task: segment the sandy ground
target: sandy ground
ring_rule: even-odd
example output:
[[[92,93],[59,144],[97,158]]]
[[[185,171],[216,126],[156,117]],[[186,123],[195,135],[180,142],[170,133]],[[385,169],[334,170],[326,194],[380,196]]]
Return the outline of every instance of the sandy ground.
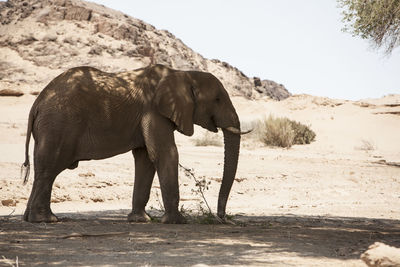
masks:
[[[132,188],[134,181],[134,163],[130,153],[99,161],[81,162],[77,169],[65,171],[59,175],[53,188],[52,210],[62,218],[62,222],[54,224],[30,224],[21,220],[33,179],[24,187],[20,178],[20,165],[24,160],[24,147],[27,117],[35,97],[27,95],[19,98],[11,97],[0,97],[0,223],[0,266],[16,265],[17,257],[19,266],[41,266],[45,265],[74,266],[145,265],[149,266],[234,265],[263,266],[267,265],[296,266],[365,266],[359,257],[376,240],[400,248],[400,143],[399,139],[400,119],[400,95],[354,102],[299,95],[280,102],[262,100],[250,101],[236,96],[233,100],[245,127],[257,117],[271,114],[288,117],[310,125],[317,135],[317,140],[311,144],[284,149],[266,147],[250,136],[243,138],[239,165],[235,182],[228,203],[227,212],[234,216],[231,224],[202,224],[192,218],[199,211],[202,199],[197,192],[194,180],[180,171],[181,206],[190,220],[188,225],[137,224],[127,223],[126,217],[131,207]],[[193,140],[202,136],[205,132],[197,127],[195,136],[190,138],[176,134],[181,165],[192,169],[198,179],[206,179],[210,184],[204,195],[211,207],[215,211],[223,164],[223,147],[195,147]],[[161,216],[161,194],[156,177],[148,208],[153,217]]]

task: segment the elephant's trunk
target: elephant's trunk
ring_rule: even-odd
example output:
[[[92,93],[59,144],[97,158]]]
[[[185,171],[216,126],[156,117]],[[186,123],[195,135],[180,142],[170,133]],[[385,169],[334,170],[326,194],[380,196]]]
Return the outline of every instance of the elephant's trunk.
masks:
[[[240,134],[236,134],[231,131],[222,128],[224,136],[224,148],[225,146],[224,155],[224,168],[222,182],[219,194],[218,203],[218,209],[217,213],[220,218],[224,219],[226,212],[226,205],[233,182],[234,181],[237,168],[239,154],[240,142]]]

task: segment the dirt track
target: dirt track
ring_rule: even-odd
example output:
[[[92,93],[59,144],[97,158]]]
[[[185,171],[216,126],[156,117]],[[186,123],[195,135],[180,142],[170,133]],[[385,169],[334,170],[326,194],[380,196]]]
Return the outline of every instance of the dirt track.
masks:
[[[241,265],[262,266],[267,264],[287,266],[311,265],[328,266],[364,266],[358,257],[374,241],[378,240],[391,245],[399,245],[400,235],[400,220],[370,220],[362,218],[279,216],[257,217],[235,217],[236,225],[207,225],[190,223],[186,225],[165,225],[157,223],[143,224],[131,224],[126,222],[127,210],[82,213],[60,214],[65,217],[62,222],[54,224],[33,224],[22,222],[20,216],[1,216],[0,250],[2,255],[6,255],[10,262],[14,262],[18,256],[19,266],[43,266],[47,265],[68,266],[105,266],[109,265],[126,266],[146,265],[151,266],[186,266],[199,264],[212,266],[219,265]],[[7,261],[3,259],[0,263],[6,266]]]

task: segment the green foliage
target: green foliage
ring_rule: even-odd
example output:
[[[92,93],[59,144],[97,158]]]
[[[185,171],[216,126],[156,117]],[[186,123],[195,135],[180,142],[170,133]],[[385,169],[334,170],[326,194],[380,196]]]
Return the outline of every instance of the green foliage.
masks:
[[[287,118],[276,118],[271,115],[268,117],[266,117],[255,124],[255,133],[259,140],[265,144],[271,146],[275,146],[288,148],[295,144],[309,144],[315,140],[316,134],[307,126],[295,121],[290,120]]]
[[[291,125],[292,130],[294,131],[294,137],[293,144],[301,144],[299,145],[305,144],[309,144],[313,141],[315,140],[316,135],[314,131],[313,131],[307,126],[295,121],[291,121],[291,119],[289,122]]]
[[[355,36],[360,36],[361,38],[370,40],[377,48],[384,47],[387,54],[391,53],[393,49],[400,45],[400,0],[337,0],[339,4],[339,7],[343,9],[342,13],[343,17],[342,20],[345,24],[344,31],[351,33]]]

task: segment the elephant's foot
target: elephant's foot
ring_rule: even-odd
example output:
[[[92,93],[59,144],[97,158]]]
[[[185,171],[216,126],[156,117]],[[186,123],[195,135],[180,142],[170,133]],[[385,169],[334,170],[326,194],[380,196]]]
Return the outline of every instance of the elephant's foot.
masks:
[[[128,216],[128,222],[140,222],[144,223],[152,221],[151,220],[151,218],[146,212],[142,211],[144,212],[137,213],[131,212]]]
[[[59,221],[59,220],[50,210],[44,211],[46,210],[41,210],[37,211],[33,210],[28,210],[28,208],[25,212],[23,217],[25,221],[33,223],[38,223],[42,222],[49,223],[54,223]]]
[[[169,224],[183,224],[187,223],[187,221],[185,217],[179,212],[174,212],[176,213],[165,213],[162,218],[161,221],[162,223]]]

